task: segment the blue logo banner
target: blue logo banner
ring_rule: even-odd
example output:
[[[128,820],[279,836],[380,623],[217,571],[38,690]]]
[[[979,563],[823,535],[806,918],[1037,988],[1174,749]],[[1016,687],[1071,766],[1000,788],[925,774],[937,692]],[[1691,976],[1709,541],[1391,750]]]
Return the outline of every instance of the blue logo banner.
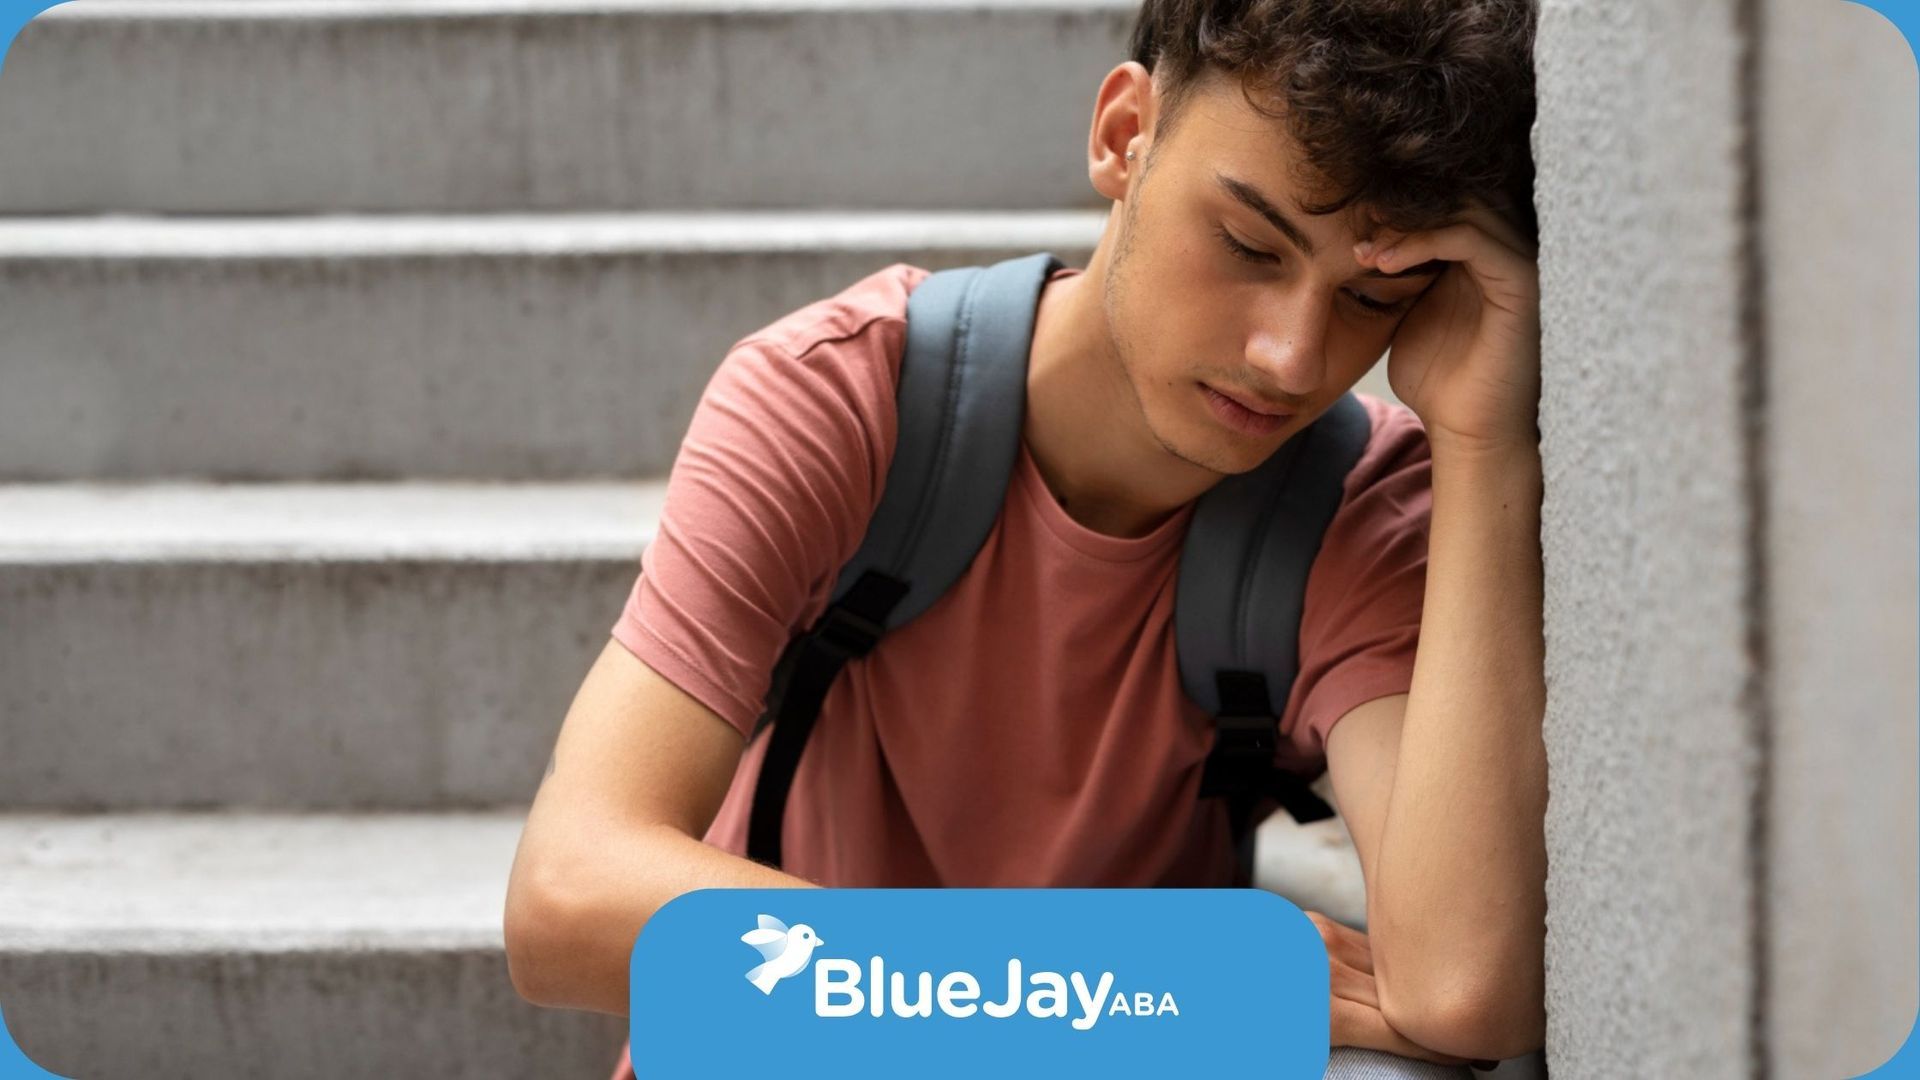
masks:
[[[631,1052],[638,1076],[772,1077],[793,1075],[971,1077],[1014,1068],[1019,1075],[1171,1076],[1202,1067],[1221,1075],[1242,1067],[1264,1078],[1319,1078],[1329,1058],[1329,964],[1320,935],[1297,905],[1259,889],[701,889],[679,896],[659,910],[638,935],[631,958]]]

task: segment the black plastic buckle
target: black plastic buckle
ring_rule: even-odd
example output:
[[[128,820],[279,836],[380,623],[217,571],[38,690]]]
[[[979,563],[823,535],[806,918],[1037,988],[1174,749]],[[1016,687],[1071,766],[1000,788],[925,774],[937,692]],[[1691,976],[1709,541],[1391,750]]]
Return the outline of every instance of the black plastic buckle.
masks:
[[[872,650],[883,634],[883,628],[878,624],[840,605],[834,605],[825,612],[813,633],[816,646],[841,660],[863,656]]]
[[[1200,796],[1227,795],[1260,791],[1272,767],[1278,736],[1276,718],[1265,716],[1215,716],[1215,742],[1203,772]]]

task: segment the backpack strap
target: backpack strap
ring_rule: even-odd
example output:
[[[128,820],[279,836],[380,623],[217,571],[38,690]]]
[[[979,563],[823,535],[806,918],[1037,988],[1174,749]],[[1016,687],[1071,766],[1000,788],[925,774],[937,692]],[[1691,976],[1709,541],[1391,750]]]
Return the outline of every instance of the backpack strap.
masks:
[[[998,518],[1017,456],[1024,417],[1028,360],[1038,299],[1048,277],[1065,264],[1046,251],[983,267],[962,267],[933,272],[908,295],[905,349],[897,387],[898,437],[881,496],[859,549],[837,575],[831,603],[812,628],[790,641],[777,666],[755,735],[772,728],[749,817],[747,857],[779,867],[785,804],[800,758],[828,689],[848,659],[866,655],[883,636],[925,611],[966,571]]]
[[[1305,779],[1275,766],[1279,715],[1285,708],[1298,668],[1298,634],[1308,573],[1325,531],[1341,501],[1345,478],[1366,447],[1372,425],[1363,405],[1349,392],[1256,468],[1224,479],[1202,495],[1189,525],[1178,572],[1175,620],[1176,646],[1183,685],[1188,696],[1215,718],[1215,743],[1203,770],[1201,797],[1224,796],[1243,883],[1252,881],[1253,811],[1262,797],[1274,798],[1301,823],[1332,816],[1333,810],[1310,789]]]

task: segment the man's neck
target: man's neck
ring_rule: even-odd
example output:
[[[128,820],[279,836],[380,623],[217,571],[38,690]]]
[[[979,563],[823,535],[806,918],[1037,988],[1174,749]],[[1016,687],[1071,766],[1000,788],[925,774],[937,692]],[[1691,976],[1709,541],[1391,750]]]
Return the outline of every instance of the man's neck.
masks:
[[[1085,272],[1046,283],[1038,305],[1029,370],[1023,438],[1051,494],[1075,521],[1096,532],[1119,537],[1143,537],[1219,480],[1221,476],[1173,456],[1152,435],[1107,334],[1097,275],[1105,273],[1097,257]]]

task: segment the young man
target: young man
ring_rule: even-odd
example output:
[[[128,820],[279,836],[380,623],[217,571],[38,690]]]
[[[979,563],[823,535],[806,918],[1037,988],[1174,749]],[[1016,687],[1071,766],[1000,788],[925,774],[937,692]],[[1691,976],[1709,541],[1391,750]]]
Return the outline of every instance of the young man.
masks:
[[[517,990],[541,1004],[625,1014],[629,952],[642,924],[671,897],[703,886],[1223,886],[1235,869],[1222,801],[1196,797],[1213,727],[1182,692],[1171,633],[1174,572],[1193,500],[1224,477],[1254,468],[1338,399],[1387,351],[1397,405],[1362,396],[1374,429],[1310,572],[1300,635],[1300,672],[1281,717],[1280,763],[1310,777],[1327,769],[1368,887],[1366,934],[1314,915],[1332,960],[1332,1043],[1443,1063],[1516,1057],[1542,1045],[1545,857],[1537,283],[1528,142],[1533,112],[1530,0],[1146,1],[1128,60],[1100,83],[1087,150],[1091,183],[1116,205],[1087,267],[1052,274],[1037,305],[1021,451],[996,527],[965,574],[934,607],[846,666],[828,694],[787,802],[782,870],[744,858],[747,814],[767,739],[751,739],[780,649],[820,614],[879,497],[898,432],[894,407],[907,297],[928,271],[894,264],[735,343],[705,391],[671,475],[662,522],[622,616],[569,711],[515,860],[505,920]]]

